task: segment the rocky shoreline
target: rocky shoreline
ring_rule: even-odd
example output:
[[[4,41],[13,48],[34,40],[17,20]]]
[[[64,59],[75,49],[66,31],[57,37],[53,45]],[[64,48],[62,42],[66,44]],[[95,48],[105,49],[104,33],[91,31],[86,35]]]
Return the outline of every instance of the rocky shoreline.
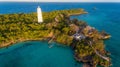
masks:
[[[16,24],[16,22],[13,23],[13,21],[10,23],[10,19],[6,21],[1,21],[2,22],[3,22],[0,29],[3,33],[1,36],[2,39],[0,41],[2,42],[0,46],[1,47],[8,47],[12,44],[19,42],[27,41],[32,40],[48,40],[48,43],[50,43],[53,41],[60,43],[64,45],[72,47],[72,48],[74,52],[74,56],[75,60],[79,62],[83,62],[84,63],[83,67],[96,67],[97,65],[104,66],[110,66],[110,61],[109,54],[108,56],[106,49],[105,51],[104,39],[109,39],[111,36],[105,32],[100,32],[93,27],[89,26],[86,22],[78,20],[79,19],[72,19],[71,21],[70,17],[71,15],[86,14],[87,12],[82,9],[78,9],[74,10],[66,10],[56,11],[45,13],[43,15],[45,21],[43,23],[39,24],[34,22],[33,20],[37,19],[35,18],[31,20],[31,18],[32,18],[36,16],[36,14],[16,14],[10,15],[12,18],[12,15],[14,20],[14,16],[18,15],[18,17],[25,18],[27,19],[30,18],[29,21],[23,22],[25,21],[22,21],[23,23],[20,22]],[[6,27],[6,25],[8,25],[7,29]],[[8,40],[4,39],[7,38]],[[3,17],[5,16],[3,15],[2,15]],[[8,33],[9,31],[10,33],[10,34]],[[6,29],[1,29],[4,28]],[[8,17],[9,19],[9,16]],[[27,17],[29,18],[26,18]],[[17,28],[14,28],[15,27]],[[7,33],[6,31],[7,30]]]

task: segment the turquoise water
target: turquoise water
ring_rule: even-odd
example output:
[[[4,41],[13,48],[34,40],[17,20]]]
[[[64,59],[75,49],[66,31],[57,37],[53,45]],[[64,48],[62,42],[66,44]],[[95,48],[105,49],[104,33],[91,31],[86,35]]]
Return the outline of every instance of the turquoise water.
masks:
[[[81,65],[79,63],[75,62],[74,57],[73,59],[73,54],[72,50],[68,47],[63,47],[59,45],[61,44],[57,44],[55,45],[51,48],[49,48],[48,43],[44,41],[30,41],[26,42],[18,43],[12,46],[7,48],[1,49],[0,58],[0,67],[67,67],[65,66],[74,67],[80,67]],[[3,51],[5,52],[2,52]]]
[[[100,31],[104,30],[109,33],[112,37],[108,40],[105,41],[105,44],[107,45],[105,45],[107,50],[110,52],[111,52],[112,63],[113,63],[112,67],[120,67],[120,49],[119,51],[120,47],[120,38],[119,40],[120,36],[120,29],[119,31],[120,27],[120,15],[119,17],[120,13],[120,9],[115,7],[119,7],[120,7],[120,4],[118,4],[115,6],[112,4],[111,3],[110,9],[107,5],[104,7],[98,7],[97,10],[91,10],[90,9],[89,14],[84,15],[80,16],[75,16],[71,18],[79,18],[79,20],[81,20],[85,21],[90,25],[94,27]],[[104,8],[107,7],[109,8]]]
[[[111,52],[112,63],[113,63],[112,67],[120,67],[120,38],[119,40],[120,36],[120,16],[120,3],[8,3],[2,3],[1,1],[0,6],[0,14],[18,13],[25,12],[23,13],[35,12],[38,5],[41,6],[42,10],[46,12],[52,11],[55,10],[69,9],[76,8],[83,8],[90,13],[84,15],[78,16],[74,16],[70,18],[77,18],[80,20],[86,21],[88,24],[94,27],[99,30],[99,31],[104,30],[111,34],[111,39],[105,41],[106,46],[105,44],[107,50]],[[10,50],[9,48],[7,49],[0,50],[0,67],[78,67],[76,66],[81,67],[81,64],[76,63],[73,58],[73,54],[70,48],[68,47],[60,47],[56,46],[52,48],[48,48],[47,43],[45,42],[32,42],[28,43],[33,45],[24,46],[24,47],[18,45],[24,45],[24,43],[21,43],[16,46],[15,47],[13,46]],[[95,10],[93,10],[93,6],[94,7],[98,8]],[[45,57],[43,57],[44,55]],[[44,58],[44,60],[42,59]],[[44,66],[45,65],[47,66]]]

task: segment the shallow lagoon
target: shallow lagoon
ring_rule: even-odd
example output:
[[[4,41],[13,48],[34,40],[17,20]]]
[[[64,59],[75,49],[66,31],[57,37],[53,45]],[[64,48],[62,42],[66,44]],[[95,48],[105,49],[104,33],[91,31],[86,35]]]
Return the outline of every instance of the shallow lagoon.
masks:
[[[74,60],[73,54],[73,52],[69,47],[61,46],[59,45],[61,44],[54,43],[55,45],[51,48],[49,48],[48,43],[45,41],[27,41],[29,42],[24,42],[18,43],[14,45],[7,48],[2,48],[0,51],[0,67],[79,67],[82,65],[78,63]]]
[[[120,47],[120,29],[119,31],[120,27],[120,3],[25,3],[27,2],[21,3],[16,3],[16,2],[14,3],[10,2],[12,3],[7,2],[9,3],[2,3],[1,1],[0,6],[0,14],[18,13],[23,12],[25,13],[36,12],[36,9],[38,5],[42,8],[43,11],[47,12],[55,10],[71,9],[76,8],[83,8],[87,11],[90,12],[86,15],[73,17],[76,18],[80,18],[78,19],[83,20],[85,21],[92,26],[99,30],[104,30],[111,34],[111,39],[105,41],[105,43],[106,49],[110,51],[111,52],[111,56],[113,65],[112,67],[120,67],[120,49],[119,51]],[[17,57],[15,56],[14,55],[15,52],[13,49],[13,51],[9,51],[10,50],[10,49],[8,50],[4,50],[4,51],[8,51],[10,52],[8,53],[8,57],[4,52],[5,56],[5,57],[2,55],[0,55],[0,63],[3,63],[1,64],[0,65],[0,67],[2,67],[2,66],[3,65],[3,67],[9,67],[7,65],[9,65],[10,64],[12,67],[12,61],[14,65],[15,60],[16,62],[16,66],[17,64],[17,59],[18,59],[19,63],[18,67],[21,64],[19,58],[16,59],[12,60],[11,65],[10,63],[7,62],[10,62],[9,57],[9,56],[13,56],[15,57],[11,58],[12,59]],[[73,66],[71,64],[73,61],[74,63],[73,56],[71,51],[68,47],[64,48],[66,49],[62,48],[63,50],[62,52],[65,53],[64,50],[66,50],[64,49],[68,50],[67,54],[71,54],[66,58],[70,57],[71,61],[69,59],[70,64],[66,64],[65,62],[65,66],[70,65],[71,65],[71,67]],[[21,55],[25,55],[24,54],[24,52],[25,51],[21,50],[21,52],[20,52],[20,48],[24,49],[21,47],[17,49],[19,51],[18,53],[19,53],[23,52],[22,53]],[[97,9],[98,10],[93,10],[93,7],[96,7]],[[27,51],[28,47],[32,47],[30,46],[32,45],[28,46],[27,47],[27,48],[23,47],[26,49]],[[60,63],[63,63],[61,62],[57,64],[60,65]],[[7,66],[5,66],[2,64],[5,64]],[[54,62],[52,63],[56,63],[58,62]],[[33,64],[29,64],[30,66]],[[61,49],[61,48],[57,48],[60,49]],[[3,53],[3,49],[2,51]],[[17,52],[16,50],[16,54]],[[11,55],[12,53],[13,55]],[[79,67],[79,65],[77,66]],[[34,49],[35,51],[35,48]],[[32,49],[31,50],[32,52]],[[22,57],[23,59],[23,56]]]

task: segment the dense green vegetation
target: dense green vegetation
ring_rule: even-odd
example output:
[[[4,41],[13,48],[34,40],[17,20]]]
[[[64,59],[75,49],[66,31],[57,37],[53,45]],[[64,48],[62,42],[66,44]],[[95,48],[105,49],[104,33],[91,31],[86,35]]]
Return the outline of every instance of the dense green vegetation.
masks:
[[[81,9],[74,9],[70,10],[63,10],[48,12],[43,12],[43,16],[44,22],[40,24],[38,23],[37,22],[37,14],[35,13],[23,14],[25,13],[16,14],[12,14],[0,15],[0,47],[3,47],[8,46],[14,43],[22,41],[31,40],[49,40],[49,44],[52,40],[53,41],[64,44],[65,45],[70,46],[74,49],[75,53],[75,58],[76,60],[81,62],[85,62],[89,63],[90,66],[95,65],[100,64],[98,65],[106,66],[110,65],[109,61],[107,61],[96,54],[96,51],[98,51],[101,55],[106,56],[107,54],[107,53],[104,48],[105,48],[104,45],[103,41],[102,36],[97,30],[90,27],[83,21],[79,21],[76,19],[70,20],[70,15],[83,14],[88,13]],[[78,30],[80,35],[82,33],[83,34],[85,38],[80,40],[76,40],[74,36],[73,36]],[[89,44],[89,42],[92,42],[92,45]]]
[[[62,31],[60,31],[56,29],[61,29],[64,25],[65,27],[64,22],[60,24],[57,26],[55,27],[57,28],[52,28],[54,24],[55,25],[56,24],[54,20],[56,16],[61,14],[63,13],[67,15],[77,13],[81,14],[86,12],[82,9],[77,9],[73,10],[73,9],[71,10],[65,10],[57,11],[47,12],[43,12],[43,16],[44,22],[42,24],[38,24],[37,21],[37,14],[35,13],[23,14],[25,13],[16,14],[12,14],[0,15],[0,45],[1,43],[0,47],[6,46],[12,43],[13,43],[26,40],[38,40],[44,37],[48,37],[46,36],[52,31],[57,33],[54,34],[57,34],[61,32]],[[60,38],[60,36],[63,37],[66,35],[61,35],[57,38]],[[61,39],[57,39],[58,42]],[[60,19],[59,17],[58,19]],[[64,29],[65,31],[65,28]]]

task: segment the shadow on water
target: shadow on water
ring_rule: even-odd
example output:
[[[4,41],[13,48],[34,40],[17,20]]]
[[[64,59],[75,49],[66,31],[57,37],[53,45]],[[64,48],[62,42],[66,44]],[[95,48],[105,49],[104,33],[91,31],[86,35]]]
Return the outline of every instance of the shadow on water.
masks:
[[[21,47],[19,43],[17,43],[13,45],[8,47],[2,48],[3,50],[7,50],[12,49],[12,50],[0,53],[0,55],[8,54],[9,53],[13,51],[17,51],[17,50],[28,47],[32,45],[34,45],[30,42],[29,44],[29,40],[28,42],[23,42],[22,46],[21,44]],[[18,45],[20,47],[10,48],[15,45],[16,47]],[[42,42],[42,41],[41,40],[41,42]],[[22,42],[21,41],[21,43],[22,43]]]
[[[55,45],[51,48],[49,48],[49,46],[47,42],[48,41],[40,42],[36,41],[32,41],[30,42],[26,42],[18,43],[9,47],[10,48],[6,48],[3,50],[1,50],[0,51],[2,51],[4,52],[1,52],[0,57],[0,62],[4,62],[1,64],[0,63],[0,67],[68,67],[66,66],[71,67],[80,67],[82,64],[77,63],[74,59],[72,50],[68,47],[63,46],[54,42],[51,44],[53,44]],[[8,51],[3,51],[6,50]]]

